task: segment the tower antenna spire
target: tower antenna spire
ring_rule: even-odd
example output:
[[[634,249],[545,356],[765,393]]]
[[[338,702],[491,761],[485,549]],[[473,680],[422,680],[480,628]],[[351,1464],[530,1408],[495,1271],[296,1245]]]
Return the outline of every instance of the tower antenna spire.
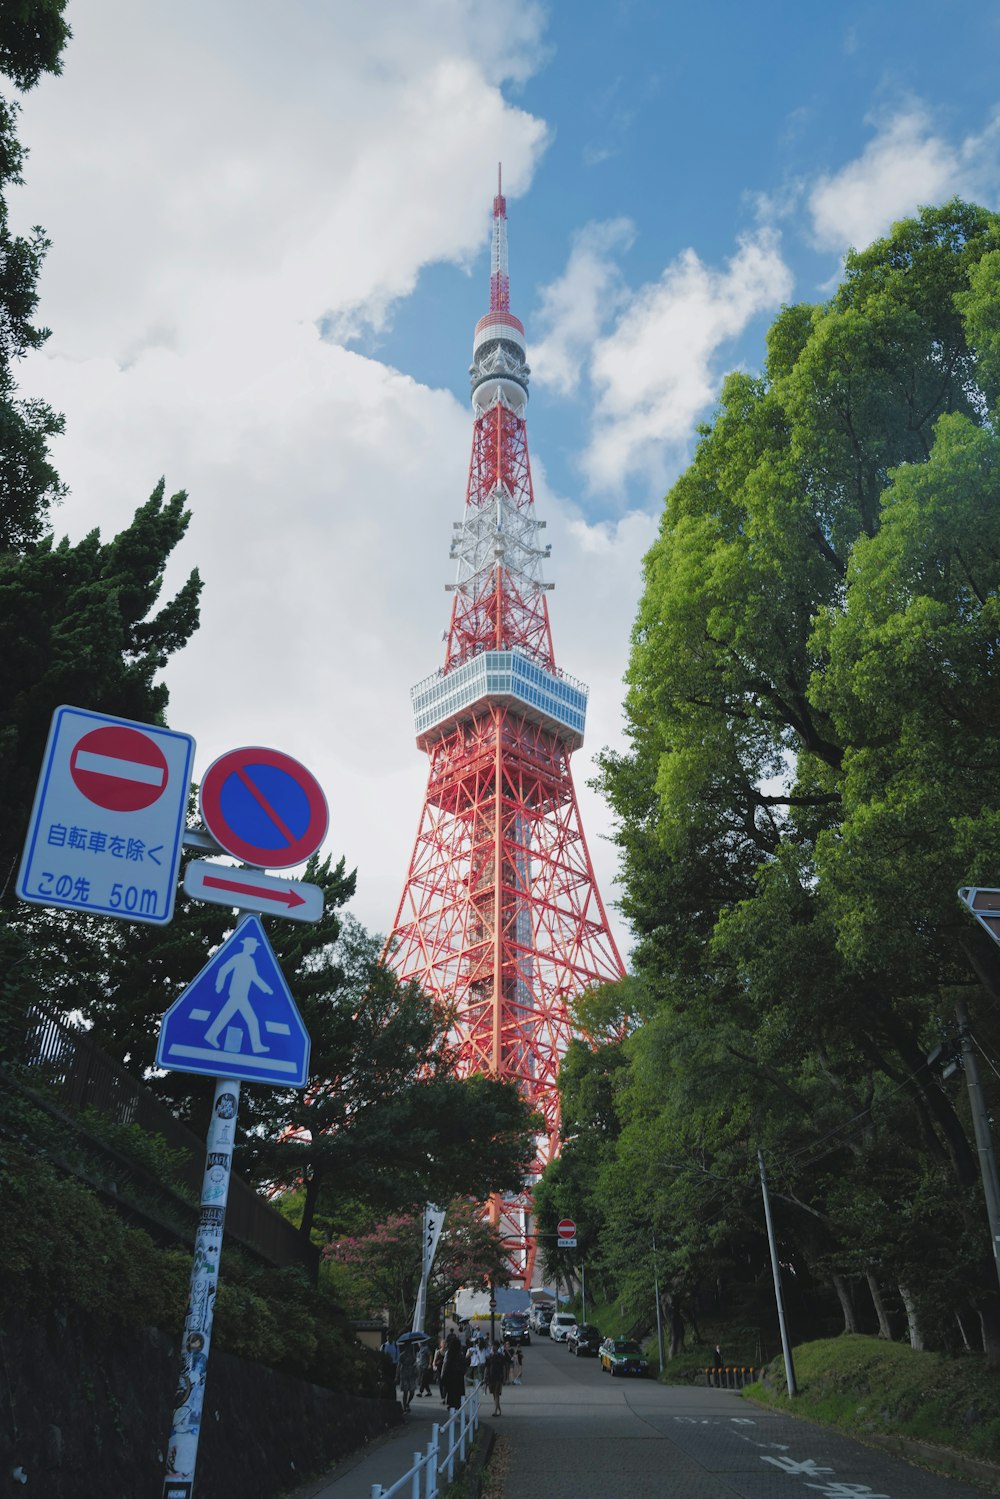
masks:
[[[493,202],[493,227],[491,255],[490,311],[510,312],[507,231],[506,201],[502,191],[502,163],[498,163],[498,190]]]

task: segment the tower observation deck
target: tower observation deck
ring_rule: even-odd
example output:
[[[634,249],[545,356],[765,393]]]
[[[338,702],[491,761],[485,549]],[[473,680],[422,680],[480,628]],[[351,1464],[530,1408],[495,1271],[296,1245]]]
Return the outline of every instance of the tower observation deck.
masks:
[[[588,689],[555,664],[543,571],[551,549],[539,540],[546,523],[536,518],[525,424],[529,379],[523,324],[509,311],[506,202],[499,185],[494,201],[489,311],[476,324],[470,375],[473,415],[472,450],[463,517],[453,528],[451,555],[456,567],[443,666],[412,689],[417,745],[429,758],[429,776],[415,844],[390,938],[388,962],[402,979],[415,980],[450,1007],[463,1075],[480,1072],[515,1081],[544,1121],[534,1171],[537,1175],[559,1150],[558,1070],[573,1031],[567,1007],[586,988],[623,977],[624,968],[612,937],[586,845],[570,767],[571,753],[583,744]],[[521,1196],[495,1205],[517,1267],[529,1284],[535,1258],[529,1179]]]

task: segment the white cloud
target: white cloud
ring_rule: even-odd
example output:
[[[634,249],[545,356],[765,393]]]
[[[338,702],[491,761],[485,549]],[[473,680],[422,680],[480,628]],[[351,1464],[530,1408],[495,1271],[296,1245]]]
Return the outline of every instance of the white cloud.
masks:
[[[858,158],[832,174],[821,176],[809,196],[813,235],[818,248],[842,251],[849,247],[862,248],[890,229],[893,223],[925,205],[938,203],[956,195],[994,205],[1000,194],[1000,166],[997,149],[1000,132],[1000,116],[995,116],[981,133],[970,135],[956,145],[935,133],[928,111],[915,102],[886,121]]]
[[[261,0],[136,5],[130,0],[93,0],[77,11],[64,73],[25,98],[22,133],[31,150],[26,184],[13,208],[18,227],[40,221],[54,240],[41,285],[40,317],[56,330],[46,347],[22,366],[20,385],[67,414],[67,434],[54,445],[57,467],[72,489],[55,525],[75,538],[98,525],[106,537],[125,524],[161,474],[191,495],[192,524],[165,581],[172,588],[197,564],[205,579],[202,628],[168,670],[171,724],[196,736],[198,776],[221,751],[256,740],[285,750],[306,762],[324,785],[332,811],[327,848],[359,867],[358,917],[377,931],[389,928],[407,867],[426,779],[426,759],[414,747],[408,688],[441,663],[450,531],[464,499],[472,418],[451,396],[319,336],[324,316],[377,324],[430,260],[466,263],[484,244],[498,158],[511,196],[526,191],[547,137],[544,122],[507,102],[501,86],[522,81],[542,57],[538,8],[512,0],[496,17],[463,0],[390,0],[373,7],[291,0],[277,9]]]
[[[544,123],[507,103],[500,89],[506,69],[520,79],[537,42],[537,11],[530,5],[512,7],[510,33],[487,18],[479,29],[471,5],[452,0],[387,1],[374,8],[289,2],[278,12],[263,3],[214,5],[136,6],[129,0],[97,0],[77,17],[63,77],[47,81],[24,101],[24,134],[33,149],[27,187],[14,207],[21,223],[43,222],[54,242],[42,283],[47,311],[64,350],[119,354],[137,340],[229,337],[237,321],[251,329],[261,317],[313,321],[326,312],[380,324],[392,300],[411,291],[421,266],[437,259],[468,259],[482,244],[485,196],[503,154],[508,193],[523,192],[546,138]]]
[[[778,236],[766,228],[744,239],[723,271],[707,267],[690,248],[665,269],[658,282],[643,287],[629,299],[612,332],[595,343],[590,360],[590,375],[596,394],[595,431],[583,459],[589,484],[596,490],[620,490],[629,474],[640,473],[652,484],[662,488],[669,459],[690,439],[696,422],[716,398],[720,375],[718,353],[758,315],[776,309],[791,293],[792,277],[780,254]]]
[[[614,256],[629,249],[634,240],[634,227],[628,219],[621,218],[601,223],[591,223],[575,234],[565,274],[542,290],[540,313],[534,322],[543,336],[531,346],[531,368],[535,378],[567,394],[579,385],[582,363],[601,331],[612,318],[626,293],[622,277]]]
[[[608,910],[610,926],[625,960],[632,940],[615,907],[622,894],[617,882],[620,854],[609,838],[610,812],[602,797],[588,784],[596,776],[596,757],[606,746],[623,753],[627,749],[622,711],[630,632],[637,608],[643,558],[656,538],[659,526],[659,506],[655,513],[633,510],[613,521],[588,522],[577,506],[548,489],[542,464],[533,462],[536,496],[554,549],[549,574],[557,584],[549,599],[556,660],[562,669],[586,681],[589,691],[585,745],[573,757],[573,778],[597,882]]]

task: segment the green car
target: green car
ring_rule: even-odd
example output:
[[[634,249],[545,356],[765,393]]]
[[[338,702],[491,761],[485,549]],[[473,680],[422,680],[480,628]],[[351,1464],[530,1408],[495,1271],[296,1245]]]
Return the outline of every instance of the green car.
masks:
[[[601,1345],[599,1352],[601,1368],[609,1372],[614,1376],[629,1374],[644,1376],[649,1373],[649,1364],[637,1343],[630,1340],[608,1338]]]

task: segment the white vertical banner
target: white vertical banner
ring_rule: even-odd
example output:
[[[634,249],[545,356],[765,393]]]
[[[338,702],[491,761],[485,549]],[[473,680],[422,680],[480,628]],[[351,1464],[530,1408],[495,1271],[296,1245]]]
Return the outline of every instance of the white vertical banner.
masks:
[[[424,1326],[427,1288],[445,1218],[444,1210],[429,1202],[424,1209],[422,1225],[422,1270],[412,1326],[412,1330],[423,1332]]]

